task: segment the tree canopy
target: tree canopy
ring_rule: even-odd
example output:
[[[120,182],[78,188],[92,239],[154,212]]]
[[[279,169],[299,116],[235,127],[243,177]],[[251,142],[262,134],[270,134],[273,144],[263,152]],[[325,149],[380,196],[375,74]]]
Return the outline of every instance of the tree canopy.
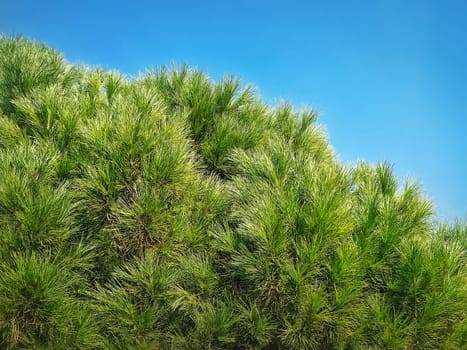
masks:
[[[273,108],[262,101],[254,89],[229,76],[215,83],[202,72],[186,66],[160,68],[132,78],[116,72],[67,63],[58,51],[27,39],[2,37],[0,47],[0,347],[10,349],[340,349],[460,349],[467,346],[467,223],[438,224],[432,205],[415,182],[399,183],[388,163],[344,165],[337,160],[313,109],[298,110],[285,102]]]

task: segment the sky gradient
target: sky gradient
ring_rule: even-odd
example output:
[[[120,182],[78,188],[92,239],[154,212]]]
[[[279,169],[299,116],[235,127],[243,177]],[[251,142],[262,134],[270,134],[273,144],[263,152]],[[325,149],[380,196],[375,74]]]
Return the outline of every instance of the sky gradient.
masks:
[[[287,100],[298,106],[310,106],[322,113],[319,122],[326,126],[331,144],[339,158],[347,164],[360,159],[372,162],[387,161],[393,164],[395,172],[401,180],[409,177],[420,181],[428,196],[434,200],[440,219],[465,218],[467,210],[467,1],[390,1],[203,1],[30,1],[16,0],[3,2],[0,13],[0,32],[7,34],[20,34],[46,43],[61,51],[68,60],[117,70],[130,75],[173,62],[189,64],[207,72],[213,79],[219,79],[228,73],[241,77],[245,84],[253,84],[264,99],[272,104]]]

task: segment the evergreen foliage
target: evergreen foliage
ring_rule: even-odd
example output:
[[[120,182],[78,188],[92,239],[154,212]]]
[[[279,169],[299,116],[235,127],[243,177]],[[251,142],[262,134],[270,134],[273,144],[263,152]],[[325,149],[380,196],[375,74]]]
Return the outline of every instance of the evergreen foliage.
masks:
[[[345,166],[337,161],[313,110],[297,110],[287,104],[272,108],[232,76],[215,83],[204,74],[185,66],[160,69],[135,78],[100,69],[69,65],[56,50],[23,38],[0,38],[0,347],[7,349],[358,349],[461,349],[467,347],[467,223],[437,224],[432,206],[416,183],[399,184],[388,163]]]

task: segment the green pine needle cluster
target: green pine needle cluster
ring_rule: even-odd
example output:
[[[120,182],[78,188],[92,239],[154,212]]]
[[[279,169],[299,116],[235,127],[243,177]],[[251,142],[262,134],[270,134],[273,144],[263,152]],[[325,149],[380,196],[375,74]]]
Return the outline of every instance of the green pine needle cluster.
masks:
[[[244,87],[233,76],[214,83],[203,73],[185,66],[164,68],[131,79],[115,72],[68,64],[56,50],[22,38],[0,38],[0,349],[337,349],[461,349],[467,347],[467,223],[437,224],[432,206],[416,183],[399,184],[389,165],[360,163],[350,168],[337,161],[313,110],[297,110],[285,103],[273,108],[264,103],[251,87]]]

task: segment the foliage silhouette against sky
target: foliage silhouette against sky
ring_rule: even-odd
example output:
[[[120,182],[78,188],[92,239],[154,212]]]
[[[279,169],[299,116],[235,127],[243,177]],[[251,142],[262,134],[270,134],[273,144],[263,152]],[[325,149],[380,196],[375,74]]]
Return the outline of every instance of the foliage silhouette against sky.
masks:
[[[467,166],[467,108],[465,102],[467,94],[467,27],[465,23],[467,3],[460,1],[341,1],[316,2],[312,1],[233,1],[229,2],[209,1],[130,1],[87,1],[73,2],[51,1],[40,2],[18,0],[3,2],[0,17],[0,31],[9,34],[20,34],[45,42],[62,51],[70,62],[84,62],[135,74],[150,66],[158,66],[172,62],[186,62],[208,72],[216,80],[228,72],[242,77],[245,83],[253,83],[267,101],[276,102],[282,97],[298,105],[310,105],[322,113],[321,123],[326,125],[332,145],[341,159],[346,162],[364,159],[369,161],[386,160],[395,165],[395,172],[401,179],[408,175],[419,179],[430,197],[434,199],[441,218],[463,217],[467,210],[467,189],[465,177]]]

